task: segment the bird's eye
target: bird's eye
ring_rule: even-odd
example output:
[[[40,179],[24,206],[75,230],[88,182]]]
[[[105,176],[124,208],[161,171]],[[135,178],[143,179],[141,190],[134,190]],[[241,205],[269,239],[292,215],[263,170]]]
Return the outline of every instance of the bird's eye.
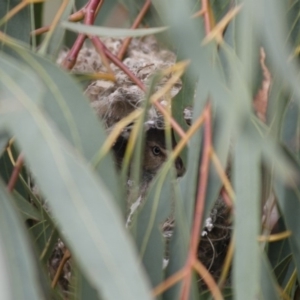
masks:
[[[156,156],[158,156],[161,152],[160,148],[156,146],[155,145],[152,149],[153,154]]]

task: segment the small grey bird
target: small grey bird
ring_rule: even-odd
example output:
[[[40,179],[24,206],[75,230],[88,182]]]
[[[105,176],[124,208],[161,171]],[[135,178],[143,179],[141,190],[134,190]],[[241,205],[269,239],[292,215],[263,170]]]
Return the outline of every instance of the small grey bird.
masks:
[[[146,132],[145,141],[144,153],[142,167],[143,175],[143,179],[148,178],[151,180],[155,175],[167,159],[169,152],[166,148],[165,131],[159,129],[151,128]],[[119,137],[113,147],[114,152],[118,167],[121,168],[122,163],[125,153],[128,141],[125,137]],[[183,163],[180,157],[178,157],[175,162],[175,166],[178,178],[184,174],[185,170]],[[172,145],[173,149],[176,145],[176,143],[173,132],[172,134]]]

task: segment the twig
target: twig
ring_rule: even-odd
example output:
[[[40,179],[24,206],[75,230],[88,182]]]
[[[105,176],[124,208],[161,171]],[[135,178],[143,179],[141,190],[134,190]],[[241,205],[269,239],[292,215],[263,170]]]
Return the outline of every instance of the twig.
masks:
[[[208,6],[209,4],[208,0],[202,0],[202,7],[204,19],[204,23],[205,29],[206,34],[210,33],[211,29],[210,19],[209,14]]]
[[[180,140],[173,151],[172,156],[174,156],[174,158],[178,156],[185,146],[190,140],[191,138],[197,131],[203,123],[205,119],[204,113],[202,113],[198,118],[191,126],[186,133],[185,137]]]
[[[14,188],[15,185],[17,181],[18,177],[23,165],[24,159],[24,157],[22,153],[18,156],[18,157],[15,165],[11,176],[7,186],[7,191],[11,193]]]
[[[206,44],[215,38],[218,43],[221,44],[223,40],[223,33],[225,29],[234,17],[238,14],[242,7],[242,4],[240,4],[229,11],[222,19],[206,36],[202,44]]]
[[[62,63],[62,67],[68,70],[71,70],[74,66],[76,62],[79,52],[81,49],[86,38],[86,34],[79,34],[74,44],[71,49]],[[87,25],[92,25],[94,21],[96,13],[98,12],[102,4],[103,0],[90,0],[88,4],[82,9],[84,12],[84,21],[83,23]]]
[[[221,190],[221,195],[226,205],[230,208],[234,207],[233,206],[233,200],[229,195],[227,191],[224,186],[223,186]]]
[[[94,36],[95,37],[91,37],[91,40],[95,48],[98,52],[100,56],[104,66],[105,66],[109,74],[114,74],[109,64],[108,58],[105,52],[104,45],[98,37]]]
[[[147,12],[151,4],[151,0],[146,0],[140,12],[131,27],[131,29],[136,29],[139,25]],[[121,60],[123,60],[123,58],[132,39],[132,37],[127,37],[123,42],[121,47],[118,53],[117,57]]]
[[[86,12],[84,20],[84,24],[89,25],[93,25],[96,15],[97,10],[99,11],[98,7],[100,8],[102,0],[90,0],[86,7]]]
[[[54,288],[56,286],[60,276],[63,270],[63,268],[68,260],[70,259],[71,255],[70,251],[67,248],[62,259],[56,272],[51,284],[51,288]]]
[[[48,26],[44,26],[40,28],[36,29],[32,31],[31,31],[30,35],[33,36],[37,36],[47,32],[50,30],[50,25],[46,25]]]
[[[197,12],[194,14],[193,14],[191,18],[196,18],[204,15],[205,11],[203,8]]]
[[[68,19],[71,22],[77,22],[83,19],[85,15],[85,11],[86,5],[78,11],[70,15]],[[36,29],[32,31],[31,30],[31,35],[40,35],[49,31],[50,29],[50,25],[48,25],[40,28]]]
[[[226,191],[230,197],[232,203],[234,201],[235,197],[235,194],[231,184],[227,176],[225,171],[222,166],[222,165],[213,148],[211,150],[211,158],[213,163],[222,182]],[[232,204],[231,202],[231,206],[232,206]]]
[[[168,278],[160,284],[154,288],[153,292],[153,296],[155,296],[155,297],[161,294],[175,284],[185,277],[188,270],[183,268]]]
[[[229,272],[232,260],[234,251],[234,236],[231,240],[229,245],[228,248],[223,266],[219,280],[218,284],[221,289],[224,285]]]
[[[84,20],[85,12],[86,4],[85,6],[78,11],[77,11],[69,16],[68,21],[73,22],[77,22],[82,20],[83,18]]]
[[[71,70],[74,66],[76,62],[78,54],[83,45],[84,42],[86,38],[86,35],[82,34],[79,34],[74,44],[61,64],[62,67],[67,70]]]
[[[223,298],[222,294],[218,286],[215,281],[211,275],[202,263],[198,260],[196,260],[193,266],[194,268],[202,278],[210,290],[212,294],[213,297],[217,300],[222,300]]]

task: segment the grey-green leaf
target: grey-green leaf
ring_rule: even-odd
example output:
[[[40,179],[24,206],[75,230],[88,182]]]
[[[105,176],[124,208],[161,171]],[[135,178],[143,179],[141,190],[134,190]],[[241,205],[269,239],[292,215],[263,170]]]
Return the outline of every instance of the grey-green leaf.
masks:
[[[1,207],[0,212],[0,263],[1,267],[0,272],[0,287],[0,298],[9,300],[18,299],[34,299],[39,300],[44,298],[38,278],[37,264],[32,253],[33,251],[30,244],[30,240],[24,228],[25,224],[20,223],[20,219],[13,207],[13,200],[6,191],[6,189],[1,181],[0,184],[0,203]]]
[[[1,88],[5,90],[7,97],[0,99],[5,108],[2,112],[1,121],[15,136],[18,144],[24,154],[25,160],[35,177],[42,194],[46,197],[51,211],[57,222],[72,253],[76,258],[88,279],[106,299],[151,299],[148,282],[145,275],[138,264],[133,244],[125,230],[121,215],[114,202],[113,197],[99,177],[91,168],[81,153],[72,147],[41,108],[41,93],[35,91],[36,84],[40,84],[38,79],[26,68],[16,61],[1,59],[0,64],[6,68],[6,73],[0,72]],[[27,76],[22,75],[22,71],[27,72]],[[10,102],[4,101],[9,98]]]
[[[83,24],[67,22],[66,21],[61,23],[62,27],[76,32],[102,37],[112,37],[116,38],[121,37],[138,37],[142,36],[151,35],[165,31],[167,27],[152,28],[142,29],[119,29],[111,28],[96,26],[83,25]]]

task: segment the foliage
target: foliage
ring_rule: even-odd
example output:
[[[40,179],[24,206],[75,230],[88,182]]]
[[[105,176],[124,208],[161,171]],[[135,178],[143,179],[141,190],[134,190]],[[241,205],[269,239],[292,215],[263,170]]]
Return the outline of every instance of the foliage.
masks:
[[[300,211],[299,118],[300,90],[298,82],[299,30],[299,1],[262,0],[226,1],[206,1],[154,0],[142,22],[143,29],[108,29],[104,23],[114,17],[115,8],[127,9],[126,22],[130,25],[145,1],[106,1],[96,20],[86,18],[81,26],[67,21],[74,8],[73,1],[63,1],[50,29],[40,40],[29,32],[41,27],[43,4],[28,0],[22,2],[3,0],[0,4],[0,175],[0,299],[61,299],[66,296],[59,287],[52,288],[49,273],[49,262],[59,238],[63,240],[72,255],[71,267],[72,279],[68,294],[69,299],[171,299],[275,299],[295,299],[299,293],[300,265],[300,233],[298,220]],[[127,196],[125,189],[127,178],[126,163],[123,172],[117,172],[111,153],[102,150],[111,140],[83,94],[83,84],[74,76],[56,64],[58,55],[65,45],[72,46],[74,39],[67,30],[96,35],[90,39],[114,64],[123,67],[99,42],[101,36],[142,36],[155,33],[162,44],[176,52],[177,61],[190,60],[189,67],[178,67],[183,74],[181,91],[172,101],[172,119],[166,111],[166,122],[170,121],[179,145],[151,184],[143,203],[133,219],[130,230],[125,228]],[[232,204],[232,225],[226,251],[216,283],[210,275],[204,276],[205,285],[196,282],[207,271],[195,258],[202,227],[221,196]],[[137,141],[134,148],[133,175],[138,181],[143,143],[142,126],[145,110],[136,120],[134,130]],[[168,248],[169,264],[165,270],[161,266],[166,253],[166,243],[162,235],[162,224],[173,213],[175,226]],[[174,178],[172,163],[180,151],[186,166],[186,174],[177,182]],[[156,74],[146,88],[136,80],[137,85],[146,92],[146,110],[160,75]],[[193,120],[188,126],[183,116],[183,108],[193,106]],[[85,2],[81,0],[75,3],[78,12]],[[190,18],[202,8],[201,16]],[[279,220],[273,218],[271,212],[278,213]],[[70,70],[72,61],[63,67]],[[89,5],[98,1],[90,0]]]

